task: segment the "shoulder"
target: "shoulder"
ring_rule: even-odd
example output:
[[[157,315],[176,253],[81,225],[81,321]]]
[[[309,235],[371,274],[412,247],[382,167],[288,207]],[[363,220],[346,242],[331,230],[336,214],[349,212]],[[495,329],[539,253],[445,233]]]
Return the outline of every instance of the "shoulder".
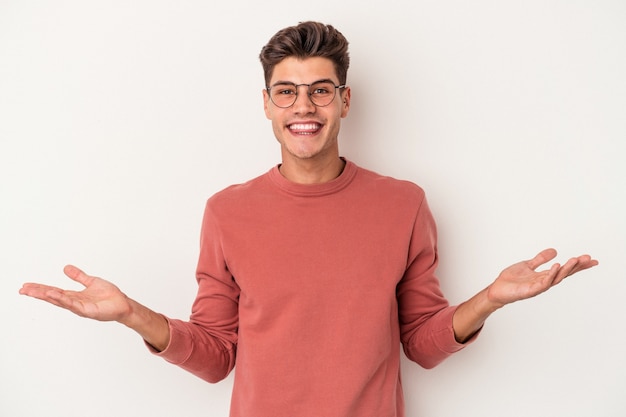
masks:
[[[421,202],[425,197],[425,190],[417,184],[411,181],[384,175],[374,171],[359,167],[356,178],[357,182],[364,190],[377,194],[381,193],[391,198],[396,197],[404,200],[409,199],[414,199]]]
[[[255,196],[262,196],[266,193],[266,189],[268,185],[267,173],[258,176],[245,182],[231,185],[217,192],[207,199],[207,207],[217,208],[224,207],[228,209],[235,206],[242,205],[255,199]]]

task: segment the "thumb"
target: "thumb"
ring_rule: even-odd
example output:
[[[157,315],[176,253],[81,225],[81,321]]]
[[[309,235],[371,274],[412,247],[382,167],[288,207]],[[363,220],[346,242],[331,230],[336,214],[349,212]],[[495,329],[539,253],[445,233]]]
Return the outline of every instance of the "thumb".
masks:
[[[66,276],[75,281],[81,284],[86,287],[90,285],[93,281],[93,278],[77,267],[73,265],[66,265],[63,270]]]
[[[527,263],[531,269],[535,270],[540,266],[555,258],[557,256],[557,252],[554,248],[550,248],[544,250],[539,253],[533,258],[527,261]]]

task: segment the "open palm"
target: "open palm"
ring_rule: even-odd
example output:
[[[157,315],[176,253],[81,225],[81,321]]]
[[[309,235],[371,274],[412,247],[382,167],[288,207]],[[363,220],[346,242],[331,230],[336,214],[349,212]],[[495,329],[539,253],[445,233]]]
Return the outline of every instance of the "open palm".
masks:
[[[563,265],[556,263],[546,270],[536,271],[537,268],[555,258],[558,253],[553,249],[546,249],[532,259],[514,264],[502,271],[498,277],[489,288],[488,297],[491,301],[502,306],[517,301],[533,297],[547,290],[557,284],[570,275],[599,264],[588,255],[584,255],[570,259]]]
[[[65,290],[55,287],[42,284],[32,283],[25,284],[20,291],[21,294],[37,298],[68,310],[80,316],[102,321],[110,321],[119,320],[128,313],[131,307],[128,298],[117,286],[103,279],[87,275],[82,270],[71,265],[64,267],[64,273],[73,280],[85,286],[85,290],[79,291]]]

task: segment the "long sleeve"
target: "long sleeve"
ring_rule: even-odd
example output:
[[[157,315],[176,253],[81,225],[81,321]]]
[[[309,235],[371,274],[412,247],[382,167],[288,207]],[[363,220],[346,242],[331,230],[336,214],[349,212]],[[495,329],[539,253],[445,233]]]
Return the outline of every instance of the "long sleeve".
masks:
[[[426,368],[432,368],[453,353],[463,348],[465,344],[459,344],[455,339],[452,324],[452,317],[456,308],[449,305],[440,288],[439,282],[435,274],[438,263],[437,246],[437,232],[434,220],[424,196],[417,212],[408,257],[408,266],[403,278],[397,287],[397,293],[402,344],[408,358]]]
[[[170,326],[170,342],[165,350],[157,354],[172,363],[209,382],[216,382],[226,377],[234,367],[236,354],[238,318],[238,304],[239,290],[227,267],[220,243],[221,238],[209,200],[206,207],[201,233],[200,254],[196,274],[198,285],[198,292],[192,308],[192,313],[189,321],[168,319]]]

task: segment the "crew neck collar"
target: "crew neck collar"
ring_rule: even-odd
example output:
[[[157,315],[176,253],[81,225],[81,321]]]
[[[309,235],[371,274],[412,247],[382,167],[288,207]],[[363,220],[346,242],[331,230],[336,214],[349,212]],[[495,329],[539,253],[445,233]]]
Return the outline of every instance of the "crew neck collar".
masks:
[[[279,170],[279,165],[274,166],[268,173],[269,179],[278,187],[282,190],[290,194],[298,196],[308,196],[313,197],[326,195],[335,193],[348,186],[355,176],[357,171],[357,166],[352,162],[342,158],[345,162],[344,168],[340,175],[334,179],[327,182],[315,184],[302,184],[293,182],[284,177]]]

